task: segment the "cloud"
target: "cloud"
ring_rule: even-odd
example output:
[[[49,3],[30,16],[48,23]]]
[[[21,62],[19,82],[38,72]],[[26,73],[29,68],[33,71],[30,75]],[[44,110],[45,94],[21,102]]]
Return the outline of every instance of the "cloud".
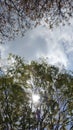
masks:
[[[28,61],[31,60],[36,59],[40,57],[44,57],[44,58],[48,57],[48,60],[50,64],[63,64],[66,68],[70,69],[70,68],[72,69],[73,60],[71,56],[73,52],[73,35],[72,37],[73,31],[73,20],[71,24],[72,25],[67,25],[58,27],[53,29],[54,30],[49,30],[48,28],[44,27],[38,27],[35,29],[27,33],[25,37],[23,38],[19,38],[14,41],[7,43],[6,42],[5,48],[3,52],[5,56],[9,54],[7,53],[12,53],[17,55],[21,55],[19,56],[26,58],[24,59]]]
[[[19,55],[23,57],[27,60],[29,60],[36,59],[38,55],[38,57],[39,57],[43,55],[45,55],[46,56],[48,52],[48,47],[47,43],[45,39],[46,38],[42,36],[42,28],[38,28],[34,30],[29,33],[23,38],[21,38],[23,39],[19,38],[15,41],[8,43],[7,44],[8,48],[6,49],[5,53],[11,53]],[[39,34],[39,29],[41,29],[40,32]]]

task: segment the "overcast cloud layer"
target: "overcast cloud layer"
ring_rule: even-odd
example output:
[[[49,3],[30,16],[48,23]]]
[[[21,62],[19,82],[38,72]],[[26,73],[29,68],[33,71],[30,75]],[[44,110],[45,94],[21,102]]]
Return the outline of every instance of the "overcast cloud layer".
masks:
[[[21,56],[22,57],[23,57],[28,61],[39,58],[40,57],[46,57],[44,58],[48,57],[48,60],[50,64],[56,64],[60,65],[60,64],[64,65],[67,69],[73,69],[73,65],[72,67],[73,61],[73,22],[71,22],[71,25],[65,25],[64,27],[60,27],[62,26],[52,29],[54,30],[49,30],[48,28],[44,27],[38,27],[35,29],[26,34],[24,38],[18,38],[17,40],[10,42],[9,42],[4,45],[0,45],[0,49],[2,50],[2,56],[4,57],[8,55],[10,53],[16,54]]]

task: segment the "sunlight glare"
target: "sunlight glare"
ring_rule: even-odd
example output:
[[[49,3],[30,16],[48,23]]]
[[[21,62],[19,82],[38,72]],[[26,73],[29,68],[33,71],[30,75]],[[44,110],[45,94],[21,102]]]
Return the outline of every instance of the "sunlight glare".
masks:
[[[38,103],[40,98],[40,96],[36,94],[33,94],[32,97],[33,103]]]

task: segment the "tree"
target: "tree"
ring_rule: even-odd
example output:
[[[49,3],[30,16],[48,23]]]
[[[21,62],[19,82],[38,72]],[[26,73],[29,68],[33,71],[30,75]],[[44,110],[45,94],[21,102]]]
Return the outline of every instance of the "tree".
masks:
[[[26,79],[24,75],[24,80],[23,82],[20,81],[23,80],[23,78],[22,69],[24,72],[24,68],[22,67],[22,63],[20,62],[19,64],[19,59],[20,58],[16,57],[17,60],[18,68],[14,68],[16,67],[16,63],[15,66],[12,67],[7,70],[7,73],[0,77],[0,120],[1,118],[0,123],[0,128],[1,130],[5,129],[9,130],[10,129],[16,130],[18,129],[20,124],[19,122],[21,117],[22,109],[22,108],[25,102],[25,106],[27,106],[29,99],[29,95],[28,97],[29,93],[27,92],[26,91],[27,86],[26,82]],[[21,73],[22,75],[22,79],[21,78]],[[27,74],[23,74],[25,75]],[[24,65],[25,67],[25,64]],[[20,80],[19,79],[20,77]]]
[[[40,94],[40,108],[42,115],[41,113],[40,125],[40,129],[43,130],[44,130],[45,127],[48,127],[49,130],[57,130],[62,129],[60,130],[67,129],[67,127],[73,127],[73,113],[72,108],[73,102],[72,104],[73,96],[72,92],[73,90],[73,76],[68,73],[67,72],[67,71],[60,72],[58,68],[54,66],[50,66],[45,62],[38,63],[36,62],[32,62],[30,69],[32,73],[33,81],[33,86],[35,86],[34,91],[35,92]]]
[[[42,23],[42,20],[46,22],[45,23],[49,26],[52,27],[52,25],[53,25],[66,20],[67,22],[69,18],[73,16],[73,5],[72,0],[42,0],[44,1],[40,0],[20,0],[16,1],[12,0],[0,0],[0,35],[2,39],[3,40],[7,38],[9,39],[13,38],[17,35],[20,34],[24,35],[26,31],[27,30],[36,26]]]
[[[7,74],[0,78],[0,126],[1,130],[9,127],[15,130],[19,129],[22,130],[22,129],[27,130],[32,130],[36,128],[42,130],[47,127],[48,129],[49,130],[64,130],[68,128],[70,130],[73,128],[73,92],[72,94],[73,88],[73,75],[68,73],[65,69],[61,73],[60,71],[57,67],[49,65],[44,59],[37,62],[35,61],[33,61],[29,64],[24,62],[24,60],[19,57],[14,55],[10,55],[9,59],[10,61],[12,57],[14,60],[13,64],[11,64],[7,71]],[[33,93],[35,94],[39,94],[40,98],[41,99],[37,102],[39,103],[33,103],[32,99],[32,95]]]

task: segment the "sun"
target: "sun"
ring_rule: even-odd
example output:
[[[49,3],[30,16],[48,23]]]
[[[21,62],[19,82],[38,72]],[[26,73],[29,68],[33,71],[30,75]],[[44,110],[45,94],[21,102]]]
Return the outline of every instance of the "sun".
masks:
[[[41,97],[37,94],[33,94],[32,97],[33,103],[38,103],[40,98]]]

